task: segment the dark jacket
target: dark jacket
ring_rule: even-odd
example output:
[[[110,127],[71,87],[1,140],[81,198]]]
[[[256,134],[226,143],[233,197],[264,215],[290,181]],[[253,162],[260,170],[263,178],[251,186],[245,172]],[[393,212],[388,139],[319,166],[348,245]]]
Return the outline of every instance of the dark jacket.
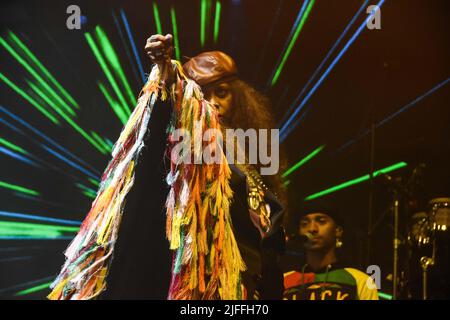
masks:
[[[249,208],[247,202],[248,191],[247,189],[246,174],[249,174],[231,164],[232,175],[230,185],[234,193],[233,201],[231,205],[230,211],[236,238],[242,256],[247,266],[247,270],[244,274],[244,284],[247,289],[249,299],[257,298],[262,299],[281,299],[283,292],[283,276],[282,272],[278,266],[278,258],[284,251],[285,243],[284,230],[281,225],[285,211],[281,203],[270,190],[266,190],[264,199],[266,203],[270,205],[271,211],[270,215],[271,227],[262,239],[258,230],[253,224],[249,215]],[[247,168],[247,170],[253,170],[253,175],[259,175],[254,168]]]

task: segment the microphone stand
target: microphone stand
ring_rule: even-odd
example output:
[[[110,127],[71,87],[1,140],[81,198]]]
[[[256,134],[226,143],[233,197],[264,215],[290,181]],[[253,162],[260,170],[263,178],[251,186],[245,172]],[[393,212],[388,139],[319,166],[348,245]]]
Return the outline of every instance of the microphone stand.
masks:
[[[398,298],[398,251],[400,240],[398,237],[399,223],[399,197],[398,190],[394,189],[393,196],[393,226],[394,230],[393,243],[393,295],[392,299],[395,300]]]
[[[389,187],[389,189],[392,193],[392,206],[391,206],[393,214],[393,241],[392,245],[393,251],[393,281],[392,279],[393,287],[393,295],[392,299],[395,300],[399,297],[398,291],[399,277],[399,247],[402,242],[399,236],[399,217],[400,213],[399,211],[401,196],[410,197],[413,195],[416,180],[421,176],[425,167],[425,164],[420,164],[413,172],[409,180],[402,183],[402,179],[393,177],[386,174],[377,175],[377,177],[381,177]],[[431,258],[422,256],[421,263],[423,271],[424,291],[424,296],[426,296],[427,276],[428,267],[434,265],[434,250]],[[377,227],[379,220],[373,227],[369,234],[373,233],[373,229]]]
[[[372,123],[371,128],[371,132],[370,155],[370,185],[368,207],[367,235],[366,260],[366,265],[370,265],[371,259],[371,251],[372,233],[375,229],[372,225],[374,201],[374,172],[375,150],[375,125],[376,124]]]
[[[389,188],[392,192],[392,201],[393,223],[393,240],[392,244],[393,252],[393,277],[392,281],[393,285],[393,289],[392,300],[398,299],[398,273],[399,251],[399,247],[401,243],[401,239],[399,239],[399,213],[400,195],[403,193],[407,193],[407,189],[402,185],[400,179],[395,179],[388,175],[383,174],[384,180],[389,183]]]
[[[428,269],[429,267],[434,265],[435,263],[436,243],[436,239],[434,239],[433,242],[432,257],[429,257],[425,256],[421,257],[420,262],[422,269],[422,290],[423,300],[427,300],[428,298]]]

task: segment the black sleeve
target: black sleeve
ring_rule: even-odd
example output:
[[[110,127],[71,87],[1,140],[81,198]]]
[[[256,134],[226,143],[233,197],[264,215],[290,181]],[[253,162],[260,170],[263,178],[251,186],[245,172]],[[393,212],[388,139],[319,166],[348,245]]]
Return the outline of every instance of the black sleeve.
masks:
[[[259,297],[263,299],[281,299],[283,294],[283,275],[278,265],[278,258],[284,251],[285,242],[284,231],[281,225],[284,213],[284,208],[278,200],[270,191],[266,191],[265,196],[265,202],[271,206],[271,213],[270,217],[272,226],[266,235],[262,240],[260,233],[251,220],[249,214],[249,210],[247,201],[246,178],[245,174],[233,164],[229,164],[232,174],[230,185],[234,193],[230,210],[235,236],[243,259],[247,267],[247,270],[244,275],[244,281],[248,291],[251,300],[253,297],[253,291],[256,289],[259,293]]]
[[[272,224],[271,228],[264,238],[261,241],[260,249],[261,259],[261,276],[259,286],[258,284],[261,299],[266,300],[282,299],[284,289],[283,278],[283,274],[278,262],[280,256],[284,253],[285,247],[285,234],[284,229],[281,224],[283,219],[284,211],[285,211],[282,205],[269,190],[266,194],[266,200],[271,208],[271,220]]]
[[[114,252],[114,256],[107,279],[107,288],[99,299],[166,299],[170,282],[171,262],[171,255],[165,233],[165,201],[169,190],[165,181],[168,168],[165,158],[167,136],[166,131],[172,111],[171,101],[158,101],[154,105],[145,138],[145,145],[141,151],[135,170],[135,180],[132,188],[126,196],[122,219]]]

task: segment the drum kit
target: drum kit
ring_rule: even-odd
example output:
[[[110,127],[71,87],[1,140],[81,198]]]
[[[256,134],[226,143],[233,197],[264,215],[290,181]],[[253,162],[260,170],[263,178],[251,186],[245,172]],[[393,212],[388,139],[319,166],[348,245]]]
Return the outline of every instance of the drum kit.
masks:
[[[411,269],[420,265],[421,275],[421,290],[420,298],[426,300],[434,297],[433,292],[430,292],[430,274],[437,269],[444,269],[448,268],[444,260],[448,260],[448,253],[450,241],[450,198],[436,198],[429,201],[426,212],[418,212],[413,215],[409,224],[407,236],[407,245],[410,258],[409,262]],[[441,281],[446,280],[435,276],[436,281]],[[444,270],[447,275],[449,270]]]
[[[424,194],[428,193],[424,189],[425,164],[419,164],[412,172],[409,178],[400,177],[394,177],[384,174],[379,177],[380,181],[391,195],[390,211],[393,213],[392,220],[393,241],[392,245],[393,259],[392,273],[388,278],[392,283],[392,299],[450,299],[450,197],[436,197],[425,203]],[[422,206],[424,211],[415,211]]]

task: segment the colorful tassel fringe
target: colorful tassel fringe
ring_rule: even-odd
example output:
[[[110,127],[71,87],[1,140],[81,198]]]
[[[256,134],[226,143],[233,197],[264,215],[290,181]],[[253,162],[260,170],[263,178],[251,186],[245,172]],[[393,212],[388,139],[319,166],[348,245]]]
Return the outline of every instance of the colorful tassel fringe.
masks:
[[[168,295],[168,299],[242,299],[241,274],[246,268],[235,239],[229,210],[233,195],[229,183],[231,172],[225,156],[222,150],[218,150],[223,161],[218,164],[191,164],[171,162],[171,168],[166,180],[170,187],[166,203],[167,214],[166,231],[170,249],[174,251],[173,255],[172,276]],[[140,94],[137,105],[130,117],[113,149],[112,158],[104,172],[96,198],[78,233],[65,252],[66,260],[59,275],[51,285],[52,291],[47,298],[55,300],[62,299],[78,300],[95,298],[105,289],[107,273],[113,257],[113,252],[121,220],[125,197],[134,184],[134,167],[144,144],[143,140],[152,109],[157,99],[165,100],[169,94],[160,78],[159,69],[155,66]],[[186,78],[179,63],[173,60],[173,66],[177,72],[177,79],[170,89],[170,94],[173,104],[173,118],[168,130],[169,154],[176,142],[171,140],[174,129],[183,129],[190,133],[192,138],[197,131],[193,127],[199,120],[203,132],[208,129],[220,129],[216,110],[205,101],[199,86],[194,82]],[[201,155],[201,147],[206,148],[206,141],[196,145],[191,138],[191,151],[194,157]]]

